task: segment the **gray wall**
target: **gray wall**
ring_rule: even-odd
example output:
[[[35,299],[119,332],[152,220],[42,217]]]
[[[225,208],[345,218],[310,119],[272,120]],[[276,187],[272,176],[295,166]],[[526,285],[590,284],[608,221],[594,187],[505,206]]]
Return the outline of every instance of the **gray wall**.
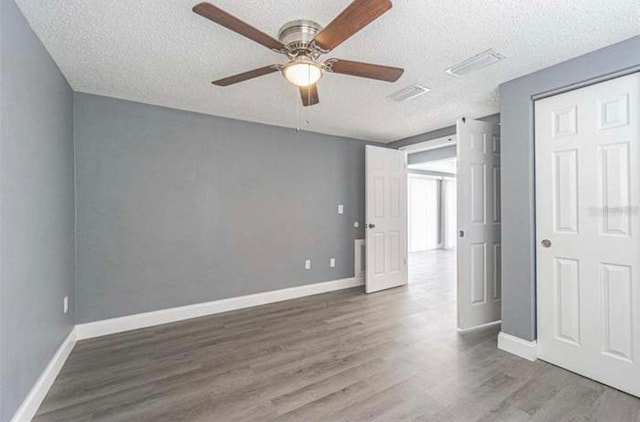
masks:
[[[75,94],[77,197],[77,277],[78,323],[354,276],[354,239],[363,237],[364,199],[364,142],[360,141],[226,119],[85,94]],[[312,271],[304,270],[304,259],[312,259]],[[336,213],[339,202],[346,206],[343,216]],[[329,268],[329,259],[336,257],[337,267]],[[355,220],[360,221],[360,230],[352,227]]]
[[[395,141],[391,142],[386,145],[389,147],[398,149],[405,146],[449,136],[456,134],[456,126],[454,123],[453,125],[431,131]],[[500,123],[500,114],[495,114],[478,118],[478,120]]]
[[[11,0],[1,0],[0,7],[0,108],[0,216],[0,393],[1,401],[0,420],[8,422],[73,326],[74,278],[74,207],[73,94],[60,72]],[[65,295],[71,299],[71,312],[65,316],[62,305]]]
[[[436,161],[444,159],[453,158],[457,156],[457,148],[454,144],[450,146],[442,147],[424,151],[408,154],[407,161],[409,165],[414,164],[422,163],[426,163],[432,161]]]
[[[502,330],[507,333],[528,340],[536,339],[535,298],[535,234],[534,185],[534,149],[533,96],[543,93],[556,90],[626,69],[640,66],[640,40],[639,36],[508,82],[500,86],[501,106],[502,173],[502,230],[503,254],[502,261],[503,297]]]

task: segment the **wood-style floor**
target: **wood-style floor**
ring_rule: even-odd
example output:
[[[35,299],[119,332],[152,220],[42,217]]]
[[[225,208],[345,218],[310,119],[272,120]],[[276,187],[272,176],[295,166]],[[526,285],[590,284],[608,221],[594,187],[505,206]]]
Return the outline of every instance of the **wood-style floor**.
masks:
[[[412,255],[410,286],[369,295],[357,288],[80,342],[73,351],[34,420],[38,422],[51,421],[367,421],[640,421],[640,400],[541,361],[529,362],[496,349],[497,327],[462,335],[455,330],[455,283],[454,255],[450,252],[431,252]]]

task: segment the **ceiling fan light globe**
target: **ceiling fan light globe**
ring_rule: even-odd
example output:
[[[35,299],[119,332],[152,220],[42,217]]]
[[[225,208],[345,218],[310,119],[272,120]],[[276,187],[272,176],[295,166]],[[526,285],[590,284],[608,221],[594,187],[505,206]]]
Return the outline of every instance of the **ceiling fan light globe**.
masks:
[[[284,78],[292,84],[299,87],[304,87],[312,85],[322,78],[323,74],[323,70],[320,65],[312,61],[303,60],[301,61],[294,61],[289,63],[283,67],[282,72]]]

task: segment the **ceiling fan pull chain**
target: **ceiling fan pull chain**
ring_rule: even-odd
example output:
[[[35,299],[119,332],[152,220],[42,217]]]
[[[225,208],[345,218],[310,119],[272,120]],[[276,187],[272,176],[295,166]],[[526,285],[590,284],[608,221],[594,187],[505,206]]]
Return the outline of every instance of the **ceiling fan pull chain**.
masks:
[[[298,133],[300,132],[299,115],[299,105],[298,94],[296,91],[295,95],[296,113],[296,132]]]

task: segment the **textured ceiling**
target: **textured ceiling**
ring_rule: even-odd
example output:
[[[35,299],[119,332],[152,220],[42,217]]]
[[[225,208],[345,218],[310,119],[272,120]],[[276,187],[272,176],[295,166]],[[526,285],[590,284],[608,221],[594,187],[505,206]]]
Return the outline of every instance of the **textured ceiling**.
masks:
[[[640,33],[640,0],[448,0],[444,1],[395,0],[392,10],[326,56],[405,67],[405,75],[395,84],[329,74],[319,82],[320,105],[300,110],[301,129],[379,141],[391,141],[452,124],[460,116],[480,117],[499,111],[497,88],[500,83],[630,37]],[[288,127],[296,127],[297,91],[276,73],[227,88],[213,87],[209,81],[243,71],[282,61],[286,58],[190,12],[197,0],[17,0],[18,5],[59,66],[74,90],[215,115]],[[215,4],[275,37],[281,25],[292,19],[308,18],[325,25],[349,4],[350,0],[271,0],[257,1],[213,0]],[[447,67],[491,47],[507,57],[505,61],[457,79],[444,73]],[[431,88],[431,92],[410,102],[398,103],[387,99],[388,95],[413,83],[421,83]]]

